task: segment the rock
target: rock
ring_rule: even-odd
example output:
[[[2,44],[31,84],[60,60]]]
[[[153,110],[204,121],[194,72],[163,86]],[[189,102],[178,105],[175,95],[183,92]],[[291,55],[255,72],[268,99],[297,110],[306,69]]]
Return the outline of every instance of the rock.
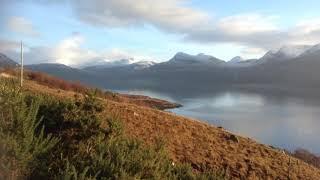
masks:
[[[175,164],[176,163],[172,162],[172,166],[175,166]]]
[[[228,136],[227,135],[227,140],[234,141],[232,142],[239,143],[239,140],[235,135],[231,134]]]

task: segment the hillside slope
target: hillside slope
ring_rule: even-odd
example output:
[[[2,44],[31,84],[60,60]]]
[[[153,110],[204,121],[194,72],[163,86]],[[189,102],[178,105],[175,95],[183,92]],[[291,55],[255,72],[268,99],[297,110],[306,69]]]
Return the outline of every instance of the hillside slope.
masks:
[[[17,63],[5,55],[1,53],[0,54],[0,68],[3,68],[14,67],[18,65]]]
[[[281,150],[258,143],[251,139],[235,135],[223,129],[195,120],[178,116],[174,114],[125,102],[114,102],[111,98],[103,99],[105,110],[101,115],[106,116],[110,113],[123,121],[125,125],[125,130],[128,135],[134,137],[141,139],[148,144],[151,144],[160,138],[164,140],[171,157],[174,161],[181,162],[187,162],[191,164],[195,170],[201,171],[205,169],[209,169],[221,171],[226,171],[227,175],[234,179],[320,179],[320,170],[299,160],[288,155]],[[66,91],[47,87],[28,80],[25,87],[26,90],[36,93],[43,93],[62,98],[73,98],[76,93],[71,91]]]

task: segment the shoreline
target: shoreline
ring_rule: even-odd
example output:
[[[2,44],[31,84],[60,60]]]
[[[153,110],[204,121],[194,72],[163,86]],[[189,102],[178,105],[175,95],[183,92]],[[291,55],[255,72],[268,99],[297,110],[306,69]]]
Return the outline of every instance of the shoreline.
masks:
[[[166,110],[178,108],[183,107],[183,105],[178,103],[172,102],[166,100],[155,98],[148,96],[142,95],[124,94],[120,93],[116,93],[116,94],[129,99],[130,100],[134,102],[134,104],[143,105],[160,110]]]

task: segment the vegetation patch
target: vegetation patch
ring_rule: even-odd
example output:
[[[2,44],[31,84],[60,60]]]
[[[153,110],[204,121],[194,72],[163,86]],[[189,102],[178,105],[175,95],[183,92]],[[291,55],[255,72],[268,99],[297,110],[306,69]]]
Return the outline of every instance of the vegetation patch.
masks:
[[[121,121],[113,117],[106,117],[102,118],[98,115],[104,108],[101,103],[96,97],[94,93],[87,93],[80,97],[73,100],[58,100],[50,96],[36,95],[28,93],[22,92],[14,80],[4,79],[0,79],[0,179],[223,179],[224,175],[219,175],[212,172],[197,173],[193,172],[191,166],[187,164],[173,164],[166,151],[161,140],[153,146],[148,146],[136,139],[130,138],[124,135]],[[100,128],[103,121],[107,124],[107,128]]]

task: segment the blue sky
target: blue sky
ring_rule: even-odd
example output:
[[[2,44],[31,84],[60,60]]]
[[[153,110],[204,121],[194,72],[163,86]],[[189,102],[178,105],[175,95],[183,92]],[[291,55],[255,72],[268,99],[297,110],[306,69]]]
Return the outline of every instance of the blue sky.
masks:
[[[235,56],[240,55],[246,58],[257,58],[263,55],[267,50],[276,49],[284,45],[315,44],[320,43],[320,2],[315,0],[296,1],[284,0],[200,0],[165,0],[161,1],[143,0],[97,0],[87,1],[63,0],[54,2],[45,0],[15,1],[4,0],[4,4],[0,20],[2,24],[0,38],[0,51],[1,51],[15,58],[19,40],[22,40],[27,47],[26,57],[30,59],[29,63],[50,62],[55,62],[73,65],[92,63],[103,60],[107,61],[133,57],[137,60],[151,60],[159,62],[168,60],[177,52],[182,51],[191,54],[203,53],[212,55],[227,61]]]

